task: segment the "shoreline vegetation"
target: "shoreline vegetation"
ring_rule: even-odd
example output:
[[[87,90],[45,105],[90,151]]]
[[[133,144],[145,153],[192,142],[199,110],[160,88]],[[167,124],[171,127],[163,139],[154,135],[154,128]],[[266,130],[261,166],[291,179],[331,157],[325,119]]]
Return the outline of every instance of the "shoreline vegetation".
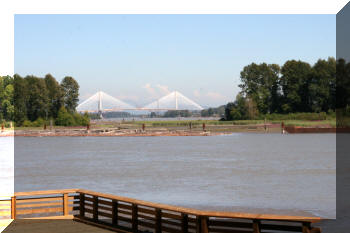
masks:
[[[119,122],[113,122],[102,119],[97,120],[101,114],[86,113],[77,113],[76,108],[79,101],[79,84],[73,77],[65,76],[59,84],[51,74],[47,74],[44,78],[28,75],[23,78],[19,75],[0,77],[0,120],[2,135],[7,132],[6,128],[14,128],[15,134],[22,135],[32,132],[36,135],[39,130],[42,135],[61,134],[62,130],[68,135],[76,134],[79,128],[79,135],[108,134],[121,135],[201,135],[236,132],[280,132],[282,122],[286,127],[345,128],[350,126],[349,87],[350,63],[346,63],[343,59],[336,60],[331,57],[326,60],[320,59],[313,65],[300,61],[292,60],[286,61],[281,68],[278,64],[252,63],[244,67],[240,75],[241,84],[238,85],[241,90],[234,101],[218,107],[205,109],[201,111],[171,110],[161,114],[152,112],[141,117],[149,118],[157,117],[169,119],[162,121],[131,121],[132,115],[127,112],[108,112],[103,114],[106,118],[113,117],[126,117],[127,121]],[[192,120],[191,117],[201,118],[203,120]],[[206,120],[214,117],[221,120]],[[336,97],[341,97],[336,102]],[[178,120],[179,116],[183,120]]]
[[[132,119],[122,119],[114,121],[106,120],[93,120],[89,126],[66,126],[26,127],[16,127],[3,131],[0,135],[5,136],[92,136],[206,136],[223,135],[235,133],[282,133],[282,122],[287,127],[294,126],[306,128],[321,128],[325,129],[334,128],[336,124],[335,119],[317,120],[312,121],[300,120],[288,120],[284,121],[276,120],[269,121],[261,120],[245,120],[231,121],[209,120],[189,120],[183,119],[179,120],[159,121],[136,121]]]

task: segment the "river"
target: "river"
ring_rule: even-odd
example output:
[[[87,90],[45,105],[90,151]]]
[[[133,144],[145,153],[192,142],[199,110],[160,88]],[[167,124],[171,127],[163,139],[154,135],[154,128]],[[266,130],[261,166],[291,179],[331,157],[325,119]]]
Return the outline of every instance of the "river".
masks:
[[[336,212],[336,134],[298,134],[293,135],[269,134],[236,133],[228,136],[187,137],[15,137],[15,191],[24,191],[73,188],[81,188],[161,203],[204,209],[257,212],[299,215],[314,215],[326,218],[335,218]]]

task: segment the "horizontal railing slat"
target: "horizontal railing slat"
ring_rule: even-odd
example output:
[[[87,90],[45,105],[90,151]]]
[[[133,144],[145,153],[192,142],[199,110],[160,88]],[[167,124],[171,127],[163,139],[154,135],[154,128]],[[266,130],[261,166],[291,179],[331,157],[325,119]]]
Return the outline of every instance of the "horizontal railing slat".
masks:
[[[25,204],[17,205],[17,209],[20,208],[25,208],[46,207],[58,206],[62,206],[62,202],[54,202],[50,203],[39,203],[29,204]]]
[[[156,217],[152,216],[146,215],[139,213],[138,212],[138,217],[142,219],[151,220],[153,220],[154,222],[155,218]]]
[[[180,226],[181,225],[181,221],[175,221],[172,219],[166,219],[162,218],[162,225],[163,223],[171,225]]]
[[[179,219],[180,220],[181,219],[181,215],[177,215],[172,213],[162,212],[162,217],[164,217],[174,219]]]
[[[1,209],[0,214],[0,216],[10,216],[11,214],[11,210],[6,211],[2,211]]]
[[[62,197],[44,197],[40,198],[34,198],[20,199],[16,199],[16,203],[17,205],[22,203],[26,203],[41,202],[47,202],[62,201]]]
[[[100,200],[98,201],[100,206],[100,203],[102,205],[111,206],[112,205],[112,201]]]
[[[212,233],[212,232],[219,233],[252,233],[252,229],[232,229],[224,228],[220,228],[214,227],[216,228],[209,228],[209,231]]]
[[[113,215],[110,213],[109,213],[98,211],[98,215],[110,218],[112,218]]]
[[[227,220],[209,220],[209,226],[216,227],[214,226],[225,227],[233,227],[248,228],[252,229],[253,228],[253,224],[252,223],[244,222],[238,222],[232,221],[225,219]]]
[[[143,213],[154,215],[155,215],[155,210],[145,208],[141,207],[138,207],[138,212]]]
[[[17,215],[23,215],[32,214],[45,213],[62,212],[63,212],[63,207],[57,207],[55,208],[47,208],[43,209],[45,208],[35,209],[26,209],[18,210],[16,211]],[[70,208],[71,210],[74,208]]]
[[[302,227],[300,226],[292,226],[284,225],[268,224],[261,224],[261,228],[265,230],[280,230],[296,232],[302,232]]]
[[[166,226],[162,225],[162,232],[165,231],[163,232],[177,233],[181,233],[182,231],[181,230]]]
[[[141,226],[152,228],[156,227],[155,226],[155,224],[147,221],[142,220],[138,220],[138,224]]]

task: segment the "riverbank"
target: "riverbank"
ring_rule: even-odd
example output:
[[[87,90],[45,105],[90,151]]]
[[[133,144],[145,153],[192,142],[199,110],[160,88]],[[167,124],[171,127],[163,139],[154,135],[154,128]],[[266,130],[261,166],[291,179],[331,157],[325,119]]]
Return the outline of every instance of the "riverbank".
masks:
[[[0,137],[5,137],[14,136],[14,131],[12,130],[7,130],[5,131],[0,131]]]
[[[87,130],[67,130],[55,130],[51,131],[45,130],[23,130],[15,131],[14,136],[29,136],[34,137],[53,136],[57,137],[58,136],[89,136],[93,137],[100,136],[104,137],[129,136],[205,136],[222,135],[226,133],[202,131],[204,132],[194,131],[185,131],[177,130],[173,131],[167,130],[152,130],[148,131],[144,130],[129,130],[109,129]]]
[[[263,133],[281,133],[280,125],[273,125],[237,125],[233,126],[223,125],[217,125],[215,126],[211,125],[199,127],[194,126],[190,129],[184,126],[158,127],[147,126],[135,127],[134,125],[114,127],[104,125],[102,126],[93,126],[88,129],[85,127],[62,127],[51,129],[32,128],[24,129],[17,129],[14,131],[6,133],[5,132],[0,134],[2,136],[35,136],[39,137],[48,136],[208,136],[225,135],[240,132]]]
[[[146,119],[142,120],[126,119],[110,119],[96,120],[92,121],[89,127],[83,126],[65,127],[61,126],[43,127],[18,127],[13,130],[7,130],[0,132],[0,136],[203,136],[222,135],[236,133],[282,133],[282,121],[274,121],[248,120],[236,121],[202,120],[189,120],[184,118],[182,119],[175,119],[158,120]],[[297,128],[298,133],[300,128],[305,128],[307,132],[314,129],[315,133],[320,132],[335,132],[335,122],[331,121],[304,121],[290,120],[283,122],[285,127],[291,129]],[[293,133],[294,131],[290,130],[285,132]]]

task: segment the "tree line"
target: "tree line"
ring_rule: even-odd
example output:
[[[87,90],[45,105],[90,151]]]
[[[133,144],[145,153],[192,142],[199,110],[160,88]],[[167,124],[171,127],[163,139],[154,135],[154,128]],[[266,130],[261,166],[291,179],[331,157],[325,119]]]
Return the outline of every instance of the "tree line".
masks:
[[[201,110],[201,117],[205,117],[220,116],[224,115],[225,111],[225,109],[226,105],[221,105],[221,106],[214,108],[211,107],[206,109]]]
[[[13,119],[16,126],[39,126],[51,120],[57,125],[85,125],[89,123],[89,118],[87,114],[83,115],[76,112],[76,108],[79,100],[79,85],[73,77],[67,76],[59,83],[51,74],[47,74],[44,78],[29,75],[24,78],[17,74],[15,74],[12,81],[14,88],[13,100],[14,104],[14,110]]]
[[[0,75],[0,122],[7,121],[11,121],[9,120],[13,119],[14,113],[14,97],[13,99],[14,91],[13,78],[9,76],[5,76],[1,77]]]
[[[239,87],[241,90],[237,96],[235,101],[227,104],[225,110],[225,120],[253,119],[272,114],[312,113],[322,113],[334,112],[337,107],[337,103],[336,99],[337,93],[336,77],[337,69],[341,69],[346,66],[345,61],[341,60],[336,61],[332,56],[326,60],[320,59],[313,65],[303,61],[290,60],[286,61],[282,67],[276,64],[271,64],[263,63],[259,64],[253,63],[244,67],[240,74],[240,82]]]

